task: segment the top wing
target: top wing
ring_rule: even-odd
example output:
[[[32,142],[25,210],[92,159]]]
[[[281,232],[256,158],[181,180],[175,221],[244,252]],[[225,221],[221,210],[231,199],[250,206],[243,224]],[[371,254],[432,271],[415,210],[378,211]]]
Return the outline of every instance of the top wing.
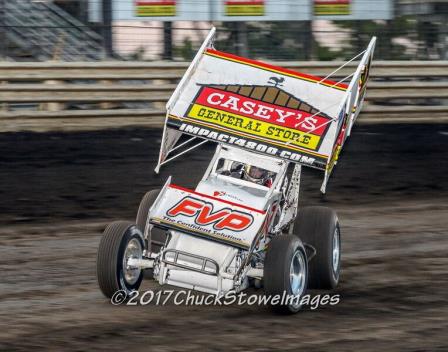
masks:
[[[182,134],[186,134],[203,139],[231,145],[326,171],[326,181],[339,154],[336,145],[342,148],[342,144],[336,142],[341,138],[341,129],[345,131],[342,140],[346,138],[359,112],[355,107],[360,107],[365,89],[365,84],[361,87],[352,83],[355,78],[359,81],[358,69],[349,85],[305,74],[215,50],[212,45],[214,29],[212,30],[167,104],[167,114],[158,167],[168,160],[168,154]],[[348,117],[340,111],[350,112]]]

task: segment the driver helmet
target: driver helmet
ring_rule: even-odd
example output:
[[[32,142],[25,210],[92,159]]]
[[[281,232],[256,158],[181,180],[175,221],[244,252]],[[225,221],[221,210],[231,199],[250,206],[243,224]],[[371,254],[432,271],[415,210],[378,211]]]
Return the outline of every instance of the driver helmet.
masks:
[[[246,164],[244,168],[244,179],[248,181],[256,183],[261,185],[265,185],[265,184],[268,179],[269,175],[267,170],[255,166],[249,165]]]

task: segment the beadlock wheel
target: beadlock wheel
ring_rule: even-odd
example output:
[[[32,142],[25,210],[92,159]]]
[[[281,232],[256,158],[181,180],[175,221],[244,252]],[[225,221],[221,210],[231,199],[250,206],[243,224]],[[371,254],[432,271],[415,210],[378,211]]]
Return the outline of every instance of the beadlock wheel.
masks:
[[[142,234],[135,224],[125,221],[116,221],[107,226],[104,232],[99,245],[97,256],[97,277],[99,286],[101,290],[106,297],[111,298],[118,290],[123,290],[128,293],[134,290],[138,290],[143,278],[143,272],[140,268],[128,266],[128,260],[132,258],[141,260],[144,246]]]

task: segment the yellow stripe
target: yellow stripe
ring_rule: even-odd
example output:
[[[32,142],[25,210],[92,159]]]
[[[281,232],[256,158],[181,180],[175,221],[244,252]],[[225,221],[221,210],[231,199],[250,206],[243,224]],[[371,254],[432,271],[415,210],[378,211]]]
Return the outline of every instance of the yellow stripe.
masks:
[[[231,16],[260,16],[264,15],[264,5],[226,5],[226,15]]]
[[[350,14],[350,9],[349,4],[316,4],[314,8],[315,8],[315,14],[318,15],[346,15]]]
[[[238,63],[257,68],[271,72],[279,73],[279,74],[291,77],[298,79],[307,81],[315,83],[319,81],[312,79],[311,79],[301,76],[296,75],[282,71],[269,68],[260,65],[249,63],[239,60],[231,58],[221,56],[213,53],[207,52],[205,52],[205,54],[211,56],[222,59],[228,61],[230,61]],[[344,91],[346,91],[346,88],[339,87],[339,86],[323,82],[319,84],[323,85],[336,89]]]
[[[157,5],[159,6],[150,5],[148,6],[142,5],[136,7],[137,11],[136,10],[138,18],[139,17],[164,16],[175,16],[176,14],[176,6],[174,5]]]
[[[194,104],[188,114],[189,117],[199,120],[222,126],[231,129],[256,135],[270,139],[274,139],[277,141],[290,142],[291,145],[300,146],[309,149],[316,150],[321,137],[286,127],[282,127],[269,123],[235,114],[230,114],[226,112],[197,104]],[[283,135],[275,136],[274,132],[277,128],[282,130],[294,139],[288,138]],[[213,119],[219,116],[223,117],[222,121],[218,119]],[[246,129],[242,126],[252,126]]]

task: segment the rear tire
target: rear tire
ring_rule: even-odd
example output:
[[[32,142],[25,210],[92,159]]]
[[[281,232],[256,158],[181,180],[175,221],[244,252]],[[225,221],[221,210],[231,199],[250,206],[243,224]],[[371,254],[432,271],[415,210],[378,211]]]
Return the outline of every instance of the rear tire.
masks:
[[[136,218],[136,223],[138,228],[144,236],[149,210],[154,203],[156,199],[160,192],[158,188],[157,190],[152,190],[146,193],[142,199],[140,203]],[[147,247],[148,251],[154,253],[158,253],[162,247],[165,243],[166,239],[166,231],[153,227],[148,236],[147,241],[148,239]]]
[[[141,259],[144,247],[143,237],[137,227],[132,223],[125,221],[116,221],[107,226],[104,232],[99,245],[97,256],[97,278],[99,286],[102,292],[106,297],[111,298],[118,290],[124,290],[128,294],[134,290],[138,290],[143,278],[143,270],[136,268],[128,268],[126,265],[127,258],[131,257]]]
[[[309,245],[315,249],[315,255],[311,259],[309,265],[309,288],[314,289],[334,289],[338,284],[340,275],[341,241],[339,222],[335,211],[326,207],[313,206],[300,208],[294,224],[294,233],[302,240],[305,245]]]
[[[297,236],[289,235],[280,235],[275,237],[269,242],[264,265],[264,287],[265,293],[271,299],[276,296],[285,297],[289,297],[296,296],[295,300],[279,302],[276,304],[271,304],[274,310],[280,313],[292,314],[298,312],[301,308],[300,302],[306,291],[308,276],[308,266],[306,253],[301,241]]]

